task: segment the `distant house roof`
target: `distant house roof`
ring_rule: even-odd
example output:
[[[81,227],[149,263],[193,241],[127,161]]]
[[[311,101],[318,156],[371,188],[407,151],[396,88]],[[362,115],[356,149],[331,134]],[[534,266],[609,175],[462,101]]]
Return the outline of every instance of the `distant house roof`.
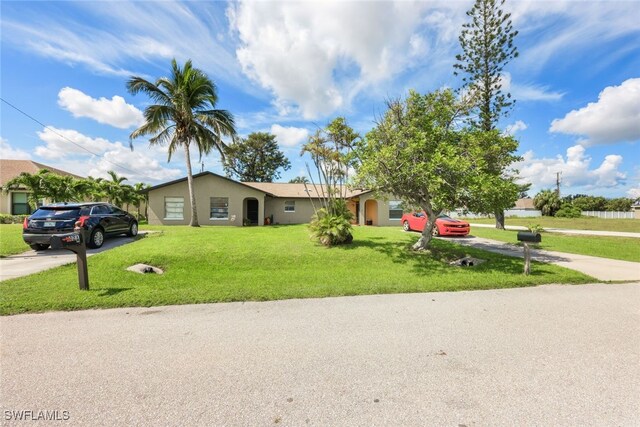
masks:
[[[532,210],[536,210],[533,199],[529,198],[522,198],[517,200],[513,209]]]
[[[305,190],[305,184],[295,183],[272,183],[250,182],[241,182],[207,171],[193,175],[194,179],[204,176],[210,175],[222,179],[260,191],[270,196],[284,198],[308,198],[306,197],[318,198],[322,196],[318,192],[322,193],[321,186],[315,185],[308,183]],[[186,181],[187,177],[174,180],[151,187],[146,191],[151,191],[178,183]],[[369,190],[346,190],[347,199],[369,192]]]
[[[29,160],[16,160],[0,159],[0,186],[3,186],[7,182],[24,172],[34,174],[42,169],[46,169],[55,174],[65,176],[71,176],[77,178],[84,178],[82,177],[44,164],[43,164]]]
[[[309,197],[316,198],[322,197],[322,186],[309,183],[305,184],[299,183],[270,183],[248,182],[244,182],[244,184],[277,197],[284,198],[305,198]],[[368,190],[352,190],[346,189],[346,197],[349,198],[355,197],[370,191]]]

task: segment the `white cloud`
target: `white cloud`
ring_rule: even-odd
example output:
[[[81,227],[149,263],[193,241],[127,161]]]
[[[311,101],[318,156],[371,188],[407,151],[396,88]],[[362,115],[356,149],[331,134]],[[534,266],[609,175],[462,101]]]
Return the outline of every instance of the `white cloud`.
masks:
[[[18,148],[13,148],[5,138],[0,137],[0,159],[26,160],[31,159],[31,155],[27,152]]]
[[[505,93],[510,92],[513,98],[519,101],[559,101],[564,95],[564,93],[556,92],[552,91],[546,86],[532,84],[516,83],[512,82],[511,73],[505,72],[501,78],[502,91]]]
[[[567,149],[566,157],[559,155],[553,158],[536,158],[533,150],[525,153],[521,162],[516,163],[514,167],[520,171],[521,182],[529,182],[533,184],[532,192],[536,192],[541,189],[555,187],[556,181],[556,173],[561,172],[563,188],[580,188],[586,190],[613,188],[623,184],[627,175],[619,170],[623,160],[622,156],[613,154],[607,155],[599,166],[591,169],[592,158],[586,155],[586,149],[580,145],[576,145]]]
[[[134,106],[126,103],[123,97],[117,96],[113,96],[110,100],[104,97],[99,99],[95,99],[76,89],[65,87],[58,92],[58,104],[63,108],[71,112],[74,117],[87,117],[95,120],[100,123],[107,124],[121,129],[125,129],[134,126],[140,126],[144,121],[143,113]]]
[[[630,198],[635,200],[640,198],[640,186],[635,188],[630,188],[627,192],[627,196]]]
[[[279,145],[286,147],[294,147],[306,141],[309,135],[309,131],[305,128],[289,127],[284,127],[278,124],[275,124],[271,126],[270,132],[275,135]]]
[[[507,126],[505,130],[505,133],[509,135],[516,135],[514,134],[520,131],[525,130],[528,128],[527,124],[520,120],[519,120],[512,124]]]
[[[107,171],[112,170],[127,177],[130,182],[139,182],[156,183],[173,179],[184,175],[181,169],[163,167],[162,163],[166,161],[166,147],[156,147],[149,148],[143,147],[137,147],[132,151],[129,146],[118,141],[112,142],[103,138],[92,138],[74,130],[68,129],[60,129],[49,127],[38,133],[39,138],[46,144],[36,147],[35,154],[50,161],[56,161],[51,165],[83,176],[90,175],[96,177],[108,177]],[[173,159],[180,162],[180,153]]]
[[[585,107],[569,112],[564,118],[553,120],[549,131],[577,135],[583,135],[587,138],[580,143],[586,146],[600,144],[609,144],[621,142],[634,142],[640,140],[640,78],[633,78],[625,81],[619,86],[611,86],[606,88],[599,94],[597,102],[590,103]]]
[[[391,78],[410,64],[411,51],[417,55],[426,51],[424,40],[415,33],[428,4],[420,2],[312,2],[244,2],[230,6],[228,13],[232,27],[237,32],[242,46],[236,50],[236,55],[246,75],[273,92],[276,98],[274,104],[283,112],[290,112],[292,107],[299,107],[305,118],[321,117],[348,105],[352,97],[371,84]]]

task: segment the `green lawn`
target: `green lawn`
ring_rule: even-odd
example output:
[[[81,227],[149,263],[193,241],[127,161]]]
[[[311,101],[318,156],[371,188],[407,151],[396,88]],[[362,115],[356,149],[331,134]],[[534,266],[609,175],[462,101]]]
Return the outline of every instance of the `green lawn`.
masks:
[[[9,255],[21,253],[30,250],[29,246],[22,240],[22,224],[0,224],[0,258],[5,257]]]
[[[527,226],[530,224],[538,224],[543,227],[588,230],[621,231],[626,232],[640,232],[640,219],[604,219],[592,217],[570,218],[540,217],[535,218],[506,218],[505,224],[515,226]],[[478,219],[474,218],[466,219],[469,223],[490,224],[495,224],[495,219],[491,218],[484,218]]]
[[[164,231],[89,258],[90,291],[79,291],[75,264],[26,277],[0,283],[0,313],[5,315],[24,312],[134,306],[145,306],[230,301],[262,300],[368,294],[467,290],[529,286],[551,283],[588,283],[596,280],[577,272],[546,264],[534,264],[531,276],[524,276],[522,260],[462,247],[446,241],[435,241],[432,254],[408,251],[408,246],[419,237],[417,233],[404,233],[399,228],[359,227],[355,229],[355,243],[345,247],[325,248],[310,241],[305,226],[237,227],[203,227],[199,229],[175,226],[171,227],[151,227]],[[134,263],[146,263],[166,269],[165,275],[141,275],[124,270]],[[466,254],[485,259],[487,263],[471,268],[452,267],[448,262]]]
[[[595,236],[565,235],[556,233],[542,232],[542,243],[537,247],[547,250],[578,254],[607,258],[629,261],[640,262],[640,239],[634,238]],[[517,243],[517,231],[505,230],[499,230],[492,228],[472,227],[471,234],[475,236],[498,240],[504,242]]]

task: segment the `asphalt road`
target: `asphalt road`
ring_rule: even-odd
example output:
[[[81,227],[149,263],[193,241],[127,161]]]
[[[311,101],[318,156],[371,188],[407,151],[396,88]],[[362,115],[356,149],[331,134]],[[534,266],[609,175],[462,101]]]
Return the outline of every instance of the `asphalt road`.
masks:
[[[611,285],[559,286],[469,292],[386,295],[266,302],[213,304],[19,315],[0,318],[1,358],[0,407],[3,424],[13,424],[14,411],[65,411],[70,420],[50,423],[54,425],[230,425],[254,426],[285,425],[429,426],[534,425],[563,426],[588,425],[638,425],[640,418],[640,283]]]

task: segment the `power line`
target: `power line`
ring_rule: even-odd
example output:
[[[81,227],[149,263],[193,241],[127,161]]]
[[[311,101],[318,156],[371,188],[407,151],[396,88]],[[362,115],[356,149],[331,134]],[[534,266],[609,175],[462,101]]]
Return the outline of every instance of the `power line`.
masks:
[[[9,106],[30,119],[62,138],[66,140],[79,148],[95,156],[100,157],[107,162],[124,170],[137,175],[137,172],[124,166],[109,160],[101,154],[95,153],[88,149],[75,142],[66,136],[59,133],[52,128],[44,124],[32,116],[22,110],[1,97],[0,96],[0,100]]]

